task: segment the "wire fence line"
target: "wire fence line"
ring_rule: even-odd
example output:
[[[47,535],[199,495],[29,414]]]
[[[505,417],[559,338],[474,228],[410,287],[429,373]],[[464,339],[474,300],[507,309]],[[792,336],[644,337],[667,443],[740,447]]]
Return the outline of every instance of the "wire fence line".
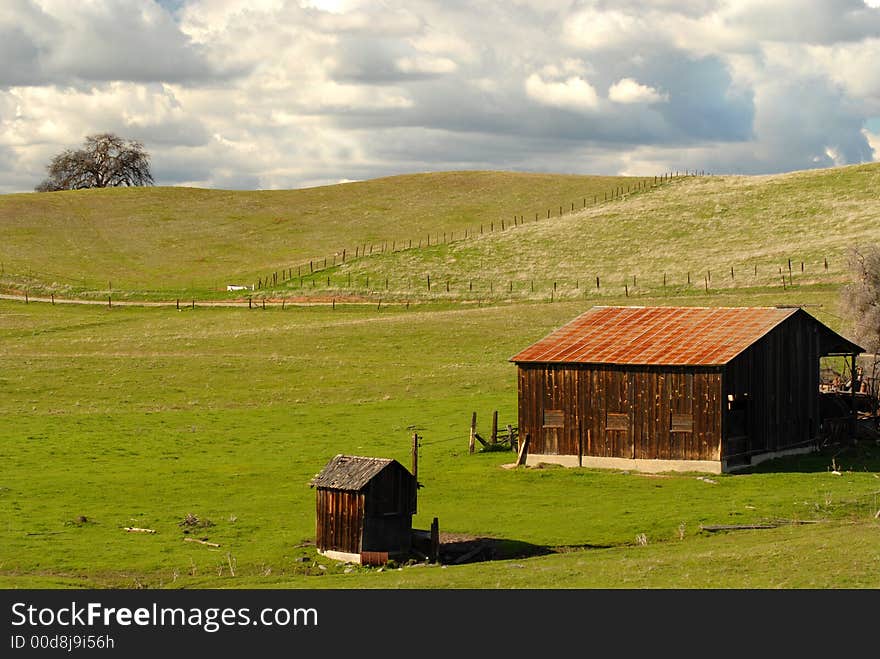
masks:
[[[534,213],[534,220],[524,214],[514,214],[512,218],[502,218],[486,221],[465,230],[428,233],[420,237],[401,240],[384,240],[377,242],[363,242],[351,247],[339,249],[330,255],[302,261],[294,265],[271,272],[252,283],[251,290],[261,290],[299,278],[309,277],[315,274],[358,259],[376,255],[432,247],[473,239],[499,231],[504,231],[547,219],[577,212],[590,207],[622,199],[634,194],[648,191],[682,178],[708,175],[705,170],[664,173],[653,177],[653,182],[646,177],[635,182],[619,185],[604,191],[601,196],[597,193],[581,197],[578,202],[570,201],[561,205],[557,204],[547,208],[545,218],[542,210]]]

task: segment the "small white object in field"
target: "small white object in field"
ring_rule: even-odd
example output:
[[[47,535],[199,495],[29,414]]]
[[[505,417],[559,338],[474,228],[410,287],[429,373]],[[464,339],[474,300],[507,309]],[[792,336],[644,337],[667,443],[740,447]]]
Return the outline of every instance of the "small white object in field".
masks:
[[[227,291],[247,290],[248,288],[247,286],[235,285],[227,285]]]

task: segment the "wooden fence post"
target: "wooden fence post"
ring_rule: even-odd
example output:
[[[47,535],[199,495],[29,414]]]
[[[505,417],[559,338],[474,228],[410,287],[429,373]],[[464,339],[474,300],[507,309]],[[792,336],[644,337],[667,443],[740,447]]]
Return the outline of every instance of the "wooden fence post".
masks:
[[[513,438],[513,428],[511,424],[507,424],[508,437],[508,441],[510,445],[511,450],[515,450],[515,446]]]
[[[429,561],[432,563],[436,563],[439,559],[439,525],[438,518],[434,517],[432,521],[430,532],[430,544]]]
[[[473,455],[475,448],[475,440],[477,420],[477,414],[475,410],[472,415],[470,430],[469,443],[469,453]]]
[[[493,413],[493,417],[491,439],[491,444],[497,444],[498,426],[498,412],[496,409]]]

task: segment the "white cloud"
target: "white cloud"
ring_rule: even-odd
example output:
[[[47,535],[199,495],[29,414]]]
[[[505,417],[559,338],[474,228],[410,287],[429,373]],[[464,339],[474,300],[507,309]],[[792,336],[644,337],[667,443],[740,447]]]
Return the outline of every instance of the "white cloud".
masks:
[[[526,79],[525,88],[528,96],[540,104],[575,111],[591,111],[596,109],[599,103],[597,93],[590,83],[578,76],[570,77],[562,81],[546,81],[537,74],[532,74]]]
[[[443,57],[432,57],[423,55],[414,57],[404,57],[397,59],[395,63],[398,70],[403,73],[412,74],[445,74],[454,72],[457,68],[457,64],[453,60]]]
[[[615,10],[602,10],[590,7],[578,12],[565,22],[565,36],[568,42],[588,50],[597,50],[618,47],[632,40],[638,39],[649,32],[650,28],[646,21],[638,15]]]
[[[862,132],[873,153],[873,160],[876,162],[880,162],[880,133],[873,133],[867,129],[863,129]],[[880,1],[878,1],[878,6],[880,6]]]
[[[631,78],[622,78],[611,86],[608,93],[609,99],[617,103],[626,104],[644,103],[648,104],[662,102],[668,100],[668,94],[658,92],[655,88],[641,84]]]

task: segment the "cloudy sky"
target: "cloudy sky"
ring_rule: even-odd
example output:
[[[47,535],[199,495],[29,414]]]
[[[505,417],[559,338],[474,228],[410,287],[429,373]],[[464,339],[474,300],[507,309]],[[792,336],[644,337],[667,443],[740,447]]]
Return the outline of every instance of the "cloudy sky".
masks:
[[[727,173],[769,173],[880,160],[880,0],[140,0],[0,0],[0,193],[30,191],[44,177],[47,161],[62,149],[80,146],[85,135],[108,131],[144,142],[157,184],[240,189],[296,188],[410,172],[472,169],[646,175],[685,169]]]

